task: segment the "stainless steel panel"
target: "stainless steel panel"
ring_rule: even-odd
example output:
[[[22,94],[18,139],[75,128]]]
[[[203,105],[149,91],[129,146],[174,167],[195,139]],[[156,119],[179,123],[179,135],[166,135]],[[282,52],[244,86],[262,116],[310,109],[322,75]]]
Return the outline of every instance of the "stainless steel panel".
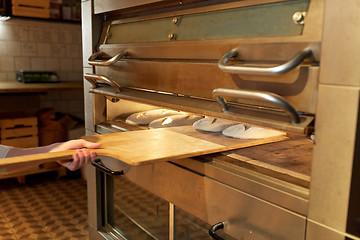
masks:
[[[296,1],[254,6],[250,7],[234,8],[232,9],[180,16],[179,15],[172,17],[143,21],[114,24],[110,25],[109,36],[106,41],[106,44],[112,44],[165,41],[174,40],[179,41],[196,40],[237,38],[275,36],[289,36],[300,35],[303,29],[303,25],[294,23],[293,18],[293,14],[297,12],[307,12],[309,1],[307,0]]]
[[[306,236],[307,234],[307,240],[317,240],[321,239],[332,240],[356,240],[360,239],[347,233],[338,231],[327,226],[314,221],[308,220],[307,225],[307,231]]]
[[[348,209],[353,162],[359,159],[354,159],[355,145],[355,141],[358,141],[355,130],[358,126],[359,122],[359,105],[360,91],[359,87],[353,87],[347,86],[339,87],[335,85],[319,85],[319,98],[316,125],[314,153],[314,160],[312,164],[311,182],[310,189],[309,219],[320,223],[342,232],[346,232],[346,226],[348,214]]]
[[[221,156],[214,156],[212,161],[208,161],[208,158],[204,159],[201,157],[197,158],[198,161],[191,159],[184,159],[175,161],[175,163],[186,168],[204,175],[211,178],[256,197],[260,198],[301,215],[307,216],[309,192],[305,187],[298,186],[292,183],[259,173],[255,171],[235,166],[235,165],[224,162]]]
[[[359,24],[360,8],[357,1],[348,1],[347,4],[342,4],[338,1],[334,0],[327,0],[325,6],[326,15],[325,16],[323,30],[324,34],[323,43],[323,47],[327,49],[326,52],[322,56],[322,66],[320,82],[324,84],[331,84],[339,86],[360,86],[359,69],[357,66],[360,61],[360,46],[357,44],[360,40]]]
[[[88,38],[85,36],[92,36],[91,14],[87,14],[92,12],[91,11],[91,1],[81,2],[81,8],[82,14],[81,13],[82,20],[81,18],[82,26],[82,43],[83,63],[83,67],[90,67],[87,63],[87,58],[92,54],[93,48],[93,44],[90,37],[86,42],[84,38]]]
[[[160,164],[150,165],[132,168],[126,175],[130,180],[179,207],[210,224],[214,224],[220,221],[226,221],[226,225],[225,232],[230,235],[236,238],[277,239],[304,239],[305,233],[305,217],[294,213],[230,187],[204,176],[186,170],[170,163],[158,163]]]
[[[301,68],[300,71],[295,71],[282,77],[282,79],[286,79],[286,83],[280,83],[277,79],[273,82],[265,81],[261,81],[259,76],[258,81],[253,81],[245,76],[233,75],[224,73],[218,68],[217,64],[205,63],[162,62],[158,61],[140,61],[130,60],[118,67],[100,68],[95,69],[98,75],[103,75],[116,82],[122,87],[132,87],[166,92],[203,98],[212,99],[212,91],[217,88],[242,89],[272,92],[283,97],[293,104],[296,109],[301,112],[311,113],[315,113],[316,97],[316,87],[318,76],[316,67],[310,68]]]
[[[92,53],[98,43],[99,37],[102,30],[100,18],[92,15],[93,9],[92,2],[90,1],[85,1],[81,3],[81,7],[82,15],[81,13],[82,33],[82,38],[83,60],[83,67],[89,67],[91,66],[87,63],[87,59]]]

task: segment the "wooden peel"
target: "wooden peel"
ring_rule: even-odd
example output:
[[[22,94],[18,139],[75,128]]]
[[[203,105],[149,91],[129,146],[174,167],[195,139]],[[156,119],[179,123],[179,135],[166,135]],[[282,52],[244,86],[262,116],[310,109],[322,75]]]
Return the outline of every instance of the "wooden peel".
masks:
[[[88,136],[82,137],[88,141],[101,143],[101,148],[97,149],[90,149],[88,150],[94,152],[99,156],[105,156],[115,158],[127,164],[135,166],[145,164],[184,158],[225,151],[283,140],[287,138],[283,136],[274,138],[247,140],[227,138],[219,134],[206,133],[197,131],[191,127],[178,127],[163,129],[154,129],[115,133]],[[0,167],[4,172],[8,168],[25,164],[31,165],[55,161],[70,159],[75,150],[64,151],[31,155],[19,157],[0,159]]]

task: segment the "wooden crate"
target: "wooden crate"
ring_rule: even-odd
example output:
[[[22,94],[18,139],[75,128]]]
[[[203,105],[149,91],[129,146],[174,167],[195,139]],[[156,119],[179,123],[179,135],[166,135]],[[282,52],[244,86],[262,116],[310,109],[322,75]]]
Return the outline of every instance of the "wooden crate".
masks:
[[[16,16],[34,17],[41,18],[50,18],[50,1],[48,0],[12,0],[12,14]]]
[[[38,133],[38,121],[37,117],[29,116],[31,117],[19,117],[18,118],[19,114],[3,114],[5,118],[0,119],[0,144],[7,145],[15,147],[23,147],[21,148],[35,147],[39,146]],[[58,174],[58,176],[66,176],[66,169],[55,162],[53,164],[49,163],[49,165],[45,166],[41,165],[35,166],[30,167],[25,170],[11,174],[0,176],[0,179],[13,178],[17,178],[19,183],[26,183],[26,176],[28,175],[46,172],[52,171],[56,171]]]
[[[12,118],[0,119],[0,144],[7,145],[15,147],[21,147],[25,148],[32,147],[37,147],[39,144],[38,136],[37,117],[21,117],[19,118]]]

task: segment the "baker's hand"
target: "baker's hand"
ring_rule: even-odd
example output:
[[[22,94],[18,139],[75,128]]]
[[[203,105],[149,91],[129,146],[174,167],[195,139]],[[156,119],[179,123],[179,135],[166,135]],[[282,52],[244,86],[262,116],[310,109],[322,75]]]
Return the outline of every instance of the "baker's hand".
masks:
[[[77,150],[72,156],[72,160],[68,161],[60,161],[59,163],[65,167],[72,171],[74,171],[80,168],[89,164],[96,159],[96,154],[93,152],[86,150],[89,149],[95,149],[100,147],[100,143],[94,143],[81,139],[77,139],[79,140],[72,140],[62,143],[60,143],[53,148],[50,152],[53,152],[67,150]]]

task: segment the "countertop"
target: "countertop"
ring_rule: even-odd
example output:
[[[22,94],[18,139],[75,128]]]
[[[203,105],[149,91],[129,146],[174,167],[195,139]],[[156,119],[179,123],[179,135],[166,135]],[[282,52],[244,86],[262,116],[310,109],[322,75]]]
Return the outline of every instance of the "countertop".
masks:
[[[75,82],[71,82],[49,83],[32,83],[10,82],[1,82],[0,85],[0,94],[3,93],[29,93],[46,92],[50,91],[69,90],[81,90],[83,87],[83,82],[79,81]]]

